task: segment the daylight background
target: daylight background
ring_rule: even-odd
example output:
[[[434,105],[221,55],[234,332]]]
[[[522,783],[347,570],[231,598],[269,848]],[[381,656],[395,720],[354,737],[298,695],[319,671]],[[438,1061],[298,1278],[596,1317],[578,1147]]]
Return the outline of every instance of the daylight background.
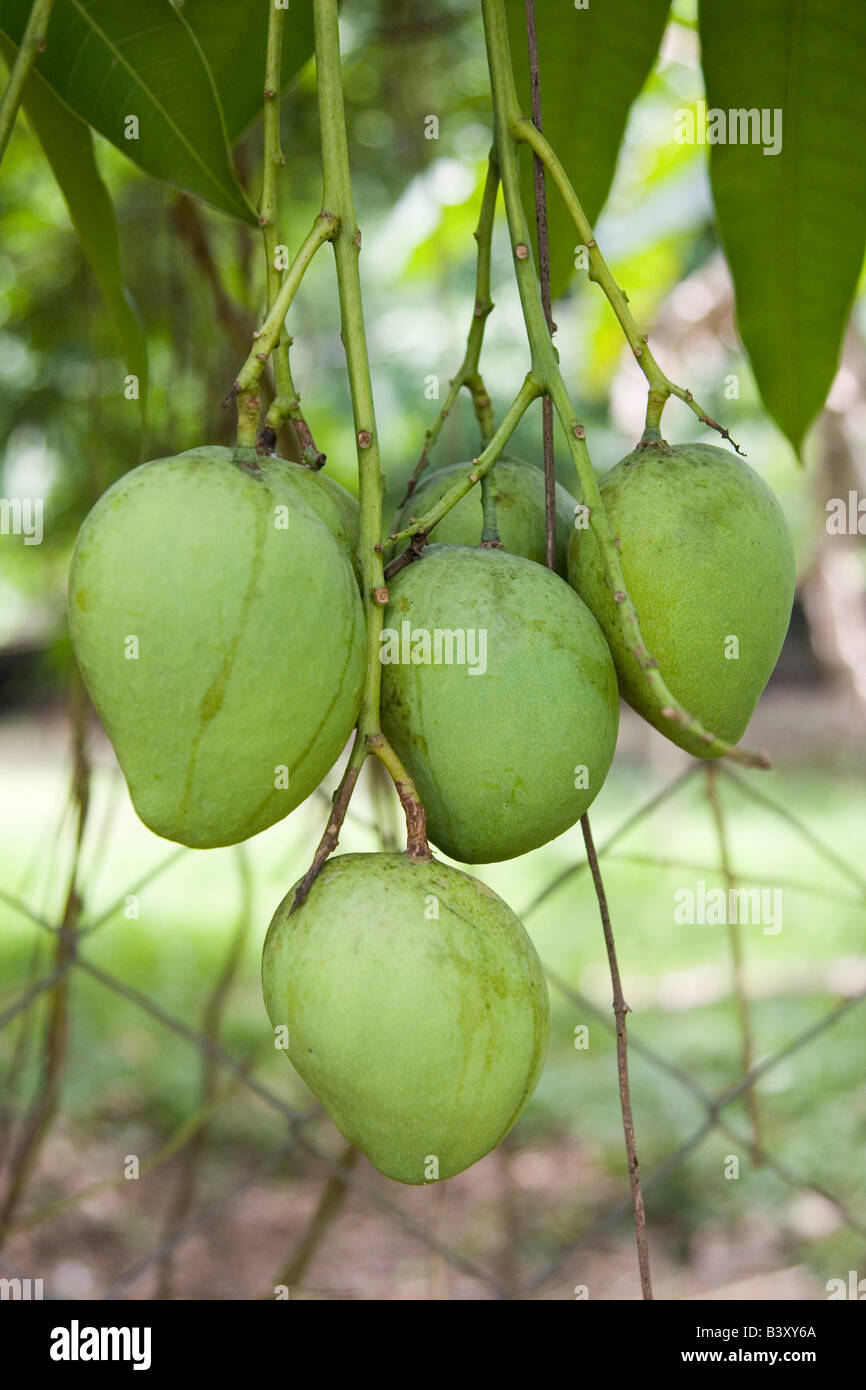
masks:
[[[59,1297],[269,1298],[282,1282],[295,1298],[569,1298],[584,1285],[593,1299],[638,1297],[603,938],[578,828],[529,857],[480,871],[525,920],[549,973],[554,1023],[548,1066],[525,1116],[499,1151],[439,1189],[399,1189],[357,1159],[349,1193],[294,1137],[302,1132],[350,1171],[342,1142],[273,1044],[257,980],[261,943],[273,910],[309,861],[327,815],[327,790],[240,850],[177,851],[138,823],[110,747],[93,716],[80,717],[65,621],[65,578],[77,527],[96,496],[137,462],[232,438],[233,414],[222,407],[261,307],[260,248],[255,235],[143,176],[101,139],[98,160],[118,209],[127,279],[146,326],[152,363],[148,435],[122,389],[126,368],[60,196],[23,119],[19,120],[0,183],[0,494],[45,497],[45,539],[38,547],[0,536],[0,1275],[27,1272]],[[866,303],[860,297],[828,408],[807,439],[804,468],[761,408],[735,330],[730,283],[714,228],[705,149],[674,142],[675,112],[702,97],[692,6],[677,3],[657,66],[635,108],[597,237],[664,367],[723,419],[780,498],[797,544],[798,600],[782,660],[745,741],[772,749],[773,772],[709,775],[625,710],[617,762],[591,813],[599,847],[681,774],[691,774],[602,857],[630,1015],[632,1089],[657,1296],[815,1299],[851,1269],[865,1275],[866,1019],[866,880],[863,876],[866,666],[863,538],[828,533],[827,500],[866,490]],[[401,2],[345,6],[346,79],[356,206],[364,232],[363,277],[380,433],[393,510],[437,408],[429,378],[444,392],[461,359],[474,296],[474,228],[491,130],[486,65],[476,6],[456,0],[426,10]],[[645,386],[603,296],[579,275],[555,312],[562,363],[599,471],[632,448],[642,429]],[[308,273],[290,319],[295,380],[330,473],[354,491],[354,449],[330,253]],[[735,881],[783,891],[781,932],[676,924],[676,891],[725,885],[714,796]],[[313,72],[305,68],[285,102],[286,242],[299,244],[320,199]],[[528,356],[501,223],[483,370],[500,412],[522,382]],[[6,1014],[57,962],[50,926],[63,920],[85,778],[90,788],[82,839],[83,922],[96,925],[80,956],[126,988],[77,968],[62,999],[46,990],[26,1009]],[[343,850],[372,849],[400,834],[396,806],[368,769],[341,842]],[[468,398],[446,421],[433,465],[470,458],[477,444]],[[751,1100],[707,1110],[742,1077],[745,1029],[753,1063],[768,1062]],[[252,198],[259,193],[261,130],[254,127],[237,158]],[[522,422],[512,452],[540,463],[540,407]],[[695,437],[695,418],[674,401],[664,422],[672,442]],[[234,1073],[171,1023],[211,1038],[241,1066]],[[306,1118],[301,1131],[247,1082],[250,1076]],[[33,1160],[22,1174],[15,1156],[34,1125]],[[424,138],[428,114],[439,115],[439,139]],[[138,1181],[124,1176],[129,1155],[141,1161]],[[571,481],[564,449],[557,459],[560,482]],[[748,1005],[735,996],[736,957]]]

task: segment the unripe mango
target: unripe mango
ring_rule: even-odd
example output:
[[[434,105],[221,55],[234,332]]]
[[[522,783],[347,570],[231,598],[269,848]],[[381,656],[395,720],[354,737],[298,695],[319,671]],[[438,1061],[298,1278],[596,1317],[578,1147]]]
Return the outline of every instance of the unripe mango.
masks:
[[[503,458],[495,464],[488,475],[494,487],[499,535],[505,550],[544,565],[546,556],[545,484],[543,470],[529,463]],[[437,524],[431,534],[434,542],[471,546],[479,545],[482,535],[482,497],[480,484],[473,487]],[[469,462],[449,466],[422,476],[415,490],[396,516],[391,529],[395,533],[409,526],[413,517],[420,518],[461,478],[472,470]],[[563,577],[566,573],[567,549],[577,504],[567,490],[556,483],[556,569]]]
[[[519,919],[495,893],[473,877],[433,860],[414,862],[403,853],[347,854],[325,863],[302,906],[292,915],[293,888],[276,911],[264,945],[262,971],[265,1004],[273,1027],[288,1029],[288,1057],[343,1135],[364,1151],[375,1167],[391,1178],[410,1185],[452,1176],[482,1158],[507,1134],[535,1089],[544,1062],[549,1028],[549,994],[537,954]]]
[[[613,529],[620,542],[620,558],[626,586],[637,611],[645,648],[656,660],[671,694],[710,732],[734,745],[741,738],[777,661],[788,628],[794,595],[795,569],[792,541],[779,503],[763,479],[740,458],[718,447],[696,444],[669,446],[661,444],[633,451],[604,477],[600,491]],[[569,579],[598,619],[614,656],[622,695],[640,714],[676,744],[702,756],[713,756],[668,718],[620,632],[618,608],[605,581],[598,546],[590,530],[574,532],[569,553]]]
[[[591,613],[568,585],[550,570],[502,550],[433,545],[393,580],[381,652],[383,667],[381,714],[384,732],[412,775],[427,812],[427,827],[432,841],[451,857],[469,863],[492,862],[523,854],[562,833],[584,813],[602,786],[614,754],[618,724],[616,674],[607,645]]]
[[[140,466],[121,478],[96,504],[81,527],[70,574],[69,619],[74,649],[89,691],[116,752],[140,818],[156,833],[196,848],[238,843],[284,817],[316,787],[342,750],[357,717],[364,667],[364,618],[350,562],[327,527],[275,473],[238,466],[222,451],[205,448]]]

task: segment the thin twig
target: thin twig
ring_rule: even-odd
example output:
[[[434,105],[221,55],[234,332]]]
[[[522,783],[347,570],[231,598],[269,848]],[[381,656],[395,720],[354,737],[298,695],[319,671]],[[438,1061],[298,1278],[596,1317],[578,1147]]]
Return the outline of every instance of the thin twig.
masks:
[[[693,762],[687,766],[685,770],[634,811],[608,838],[598,851],[599,859],[603,856],[632,828],[652,813],[694,776],[699,765]],[[587,860],[582,860],[561,870],[530,902],[520,915],[522,920],[538,909],[544,901],[566,883],[588,867]]]
[[[252,885],[248,860],[243,846],[237,846],[237,859],[241,891],[241,899],[236,926],[229,943],[224,960],[204,1009],[202,1024],[202,1035],[215,1041],[219,1039],[223,1010],[240,965],[251,919]],[[166,1236],[184,1221],[193,1203],[208,1132],[208,1118],[198,1127],[184,1151],[180,1174],[165,1219]],[[218,1093],[217,1061],[210,1052],[203,1055],[200,1110],[208,1116]],[[172,1297],[172,1265],[169,1251],[159,1265],[155,1297],[159,1302]]]
[[[70,1003],[68,967],[76,956],[78,927],[82,913],[79,874],[83,839],[90,803],[90,766],[87,750],[88,699],[77,667],[73,667],[70,683],[73,744],[72,793],[76,816],[74,848],[61,925],[56,937],[55,966],[57,973],[45,1028],[42,1068],[37,1088],[10,1161],[8,1182],[0,1213],[0,1246],[4,1241],[9,1225],[37,1161],[43,1142],[57,1111],[68,1044]]]
[[[819,855],[835,866],[843,875],[857,886],[863,896],[866,897],[866,878],[819,837],[790,810],[773,799],[765,792],[737,774],[731,769],[723,766],[719,769],[729,777],[743,794],[759,804],[771,810],[784,821]]]
[[[618,1082],[635,1223],[638,1258],[643,1297],[649,1301],[653,1297],[650,1270],[645,1208],[640,1182],[630,1092],[626,1030],[627,1006],[623,998],[613,933],[604,886],[594,846],[588,813],[581,816],[581,827],[600,912],[613,990],[613,1004],[616,1023]],[[550,263],[544,167],[540,159],[534,154],[534,186],[541,300],[548,333],[552,340],[554,330],[551,307]],[[555,568],[556,532],[555,489],[555,466],[553,446],[553,402],[549,391],[543,398],[543,426],[546,516],[546,559],[549,569]],[[538,129],[542,128],[541,98],[535,0],[524,0],[528,40],[533,119]]]
[[[344,1174],[354,1168],[360,1152],[355,1146],[348,1145],[337,1163],[339,1171],[328,1176],[306,1230],[289,1260],[274,1282],[274,1289],[283,1286],[291,1292],[292,1288],[299,1286],[313,1256],[321,1245],[324,1237],[343,1205],[348,1191]],[[273,1291],[262,1296],[269,1301],[273,1299]]]
[[[834,893],[823,886],[809,881],[788,876],[779,876],[774,873],[773,884],[790,891],[866,912],[866,901],[849,894]],[[687,870],[699,874],[710,875],[718,871],[718,864],[704,864],[689,860],[663,856],[622,853],[605,856],[610,861],[663,869]],[[744,873],[735,873],[739,881],[745,877]]]
[[[468,464],[466,473],[424,514],[399,531],[391,534],[390,541],[394,543],[422,536],[426,538],[434,527],[485,475],[501,455],[513,433],[529,406],[542,393],[533,377],[529,373],[502,421],[481,453]],[[389,572],[394,573],[394,567],[389,565]]]
[[[38,53],[45,49],[47,27],[54,0],[34,0],[33,5],[0,102],[0,163],[4,155],[9,142],[26,83]]]
[[[304,276],[316,253],[326,241],[331,240],[338,234],[339,222],[333,213],[323,209],[314,222],[284,277],[276,298],[266,317],[261,329],[254,334],[254,342],[249,354],[223,403],[226,407],[232,400],[237,399],[238,417],[238,446],[254,454],[258,437],[260,404],[259,385],[267,361],[279,341],[286,316]]]
[[[613,990],[613,1007],[616,1023],[618,1079],[634,1217],[642,1293],[645,1300],[652,1300],[653,1294],[651,1281],[645,1208],[639,1173],[629,1081],[626,1024],[628,1008],[623,995],[614,939],[606,896],[591,832],[588,815],[581,816],[581,823],[587,855],[599,906]]]
[[[747,1075],[752,1069],[754,1057],[753,1031],[745,975],[742,929],[740,921],[728,921],[728,931],[731,954],[733,987],[740,1029],[742,1074]],[[728,892],[736,887],[736,879],[731,869],[724,812],[718,790],[717,769],[710,763],[706,770],[706,791],[718,840],[721,872]],[[750,1087],[746,1100],[753,1136],[755,1159],[760,1165],[762,1148],[760,1106],[757,1091]]]
[[[614,278],[599,247],[588,219],[561,162],[535,123],[518,113],[512,115],[509,125],[511,137],[528,145],[553,179],[587,251],[589,280],[599,284],[614,311],[635,358],[648,383],[649,389],[644,444],[659,440],[662,411],[668,399],[674,396],[686,403],[703,424],[719,433],[739,454],[743,452],[731,437],[727,429],[712,418],[694,398],[691,391],[676,385],[662,372],[648,346],[647,335],[640,332],[628,306],[628,298]]]
[[[297,885],[290,913],[297,911],[304,902],[322,866],[338,844],[339,836],[359,773],[359,768],[351,764],[347,767],[339,786],[334,794],[332,811],[310,866]]]
[[[472,319],[463,360],[457,372],[449,384],[449,390],[435,421],[426,433],[422,452],[407,485],[400,509],[407,503],[428,463],[430,453],[462,389],[467,387],[472,397],[483,445],[493,436],[495,425],[491,402],[480,373],[479,364],[486,320],[495,306],[491,298],[490,281],[492,235],[499,184],[499,175],[495,152],[490,151],[479,219],[474,235],[477,245],[476,285]]]
[[[0,1105],[0,1170],[1,1172],[13,1139],[13,1121],[20,1082],[29,1061],[36,1030],[38,1010],[28,1011],[21,1016],[21,1023],[3,1083]],[[33,943],[27,975],[28,981],[32,984],[37,978],[43,954],[43,941],[37,937]]]
[[[549,333],[552,338],[557,328],[552,317],[550,256],[545,171],[543,161],[533,152],[533,174],[540,284],[543,309]],[[554,569],[556,562],[556,494],[552,399],[547,393],[542,399],[542,423],[545,499],[546,564],[548,568]],[[532,119],[538,130],[543,131],[541,95],[535,0],[524,0],[528,41]]]

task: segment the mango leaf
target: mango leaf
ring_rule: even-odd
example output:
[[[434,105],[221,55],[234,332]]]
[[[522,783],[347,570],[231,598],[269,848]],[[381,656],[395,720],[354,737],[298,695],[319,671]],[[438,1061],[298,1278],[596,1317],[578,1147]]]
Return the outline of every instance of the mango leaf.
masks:
[[[140,408],[143,426],[145,421],[148,380],[147,340],[138,312],[124,285],[118,231],[112,202],[98,169],[90,128],[61,103],[46,82],[36,72],[31,72],[23,93],[22,105],[30,125],[51,167],[66,203],[73,226],[105,300],[126,360],[127,371],[138,376]],[[15,57],[15,46],[0,35],[0,51],[9,66]]]
[[[739,329],[765,405],[798,452],[807,429],[823,405],[833,379],[863,257],[866,230],[866,5],[860,0],[702,0],[700,27],[708,112],[707,138],[724,133],[728,142],[710,145],[710,170],[719,227],[734,281]],[[774,137],[781,147],[772,154]]]
[[[212,75],[190,26],[168,0],[55,0],[48,25],[46,50],[37,56],[35,69],[73,111],[116,146],[146,172],[198,196],[228,215],[255,224],[255,215],[237,181],[232,165],[222,113]],[[19,43],[31,8],[30,0],[2,0],[0,29],[13,43]]]
[[[571,0],[539,0],[536,9],[543,130],[569,175],[585,211],[592,223],[598,217],[609,191],[629,111],[653,66],[665,27],[670,0],[594,0],[584,9],[577,9]],[[565,292],[573,272],[577,233],[548,177],[547,197],[551,255],[551,283],[554,298]],[[509,37],[518,93],[525,115],[532,114],[524,0],[506,0]],[[523,196],[534,234],[535,223],[532,160],[527,150],[520,155]]]
[[[244,5],[235,0],[185,0],[182,12],[196,36],[208,62],[222,103],[229,139],[232,144],[261,113],[263,105],[263,77],[268,25],[268,4]],[[283,89],[311,57],[314,48],[312,0],[294,0],[284,15],[281,72]]]

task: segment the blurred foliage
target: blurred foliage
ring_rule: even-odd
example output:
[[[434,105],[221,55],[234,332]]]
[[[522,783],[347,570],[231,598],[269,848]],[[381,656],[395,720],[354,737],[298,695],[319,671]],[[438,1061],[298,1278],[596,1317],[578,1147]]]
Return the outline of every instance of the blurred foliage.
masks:
[[[13,535],[0,539],[0,643],[41,647],[53,641],[62,666],[65,567],[78,524],[97,494],[142,459],[176,453],[207,441],[231,443],[234,413],[221,407],[263,307],[264,279],[259,234],[146,177],[108,142],[96,136],[98,163],[118,215],[126,283],[145,320],[152,376],[145,435],[136,403],[123,396],[127,370],[93,272],[82,256],[64,204],[37,144],[22,117],[4,161],[0,189],[0,480],[1,495],[45,497],[45,540],[32,548]],[[460,362],[473,301],[475,244],[472,239],[490,135],[489,93],[478,7],[472,0],[440,0],[421,15],[410,2],[363,4],[351,0],[342,8],[345,79],[356,204],[364,235],[362,270],[378,413],[388,482],[386,516],[396,504],[450,376]],[[654,70],[630,112],[613,187],[597,227],[600,242],[642,325],[654,333],[661,364],[729,425],[752,461],[780,493],[807,565],[819,514],[784,441],[763,410],[731,319],[729,284],[714,226],[705,148],[673,141],[673,113],[702,96],[694,2],[677,0]],[[555,312],[565,376],[586,426],[595,465],[605,470],[632,446],[641,429],[644,385],[603,296],[578,273]],[[290,316],[295,378],[316,439],[335,478],[355,488],[353,439],[330,251],[326,247],[314,263]],[[310,60],[296,73],[283,103],[284,193],[280,238],[295,248],[317,212],[321,194],[313,65]],[[495,405],[501,412],[523,378],[528,357],[502,216],[496,224],[492,314],[482,366]],[[471,409],[466,399],[446,422],[433,462],[447,465],[478,449]],[[257,122],[234,148],[239,179],[254,203],[261,177],[261,127]],[[540,408],[528,414],[514,440],[513,453],[540,462]],[[665,431],[673,441],[694,436],[696,421],[675,401],[668,408]],[[708,281],[722,306],[701,322]],[[557,461],[563,483],[572,480],[563,449]],[[734,378],[740,395],[728,400],[724,383]]]

